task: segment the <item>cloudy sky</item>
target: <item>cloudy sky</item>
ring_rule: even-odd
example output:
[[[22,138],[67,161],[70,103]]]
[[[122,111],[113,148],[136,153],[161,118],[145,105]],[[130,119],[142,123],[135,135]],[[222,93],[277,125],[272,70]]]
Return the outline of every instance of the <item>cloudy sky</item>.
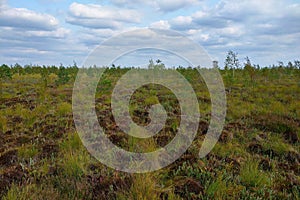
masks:
[[[25,64],[34,64],[57,65],[61,64],[70,65],[75,61],[79,66],[91,51],[100,43],[110,37],[125,31],[148,27],[174,30],[179,32],[203,46],[212,58],[219,61],[222,67],[228,49],[237,52],[242,63],[245,56],[249,56],[252,62],[263,66],[275,63],[279,61],[300,60],[300,0],[294,0],[173,0],[89,0],[85,1],[59,0],[0,0],[0,63],[12,64],[16,63]]]

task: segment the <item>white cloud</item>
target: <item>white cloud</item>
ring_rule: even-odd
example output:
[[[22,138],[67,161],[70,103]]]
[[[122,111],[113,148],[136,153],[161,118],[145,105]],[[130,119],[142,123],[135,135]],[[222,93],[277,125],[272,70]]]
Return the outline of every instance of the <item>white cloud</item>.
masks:
[[[85,56],[88,52],[105,39],[124,31],[133,29],[140,26],[163,29],[174,29],[188,36],[203,45],[214,58],[219,58],[219,65],[223,65],[221,60],[229,49],[239,52],[241,59],[247,55],[254,59],[253,63],[274,63],[278,60],[293,59],[299,59],[300,28],[299,24],[300,18],[300,4],[293,0],[269,0],[265,1],[257,0],[219,0],[215,3],[201,0],[102,0],[95,1],[104,3],[100,5],[95,4],[71,3],[65,11],[61,6],[61,0],[42,0],[41,6],[45,2],[56,1],[58,10],[60,11],[59,15],[53,14],[57,12],[45,7],[46,12],[29,10],[28,8],[10,8],[6,0],[0,0],[0,59],[9,63],[15,60],[23,60],[25,64],[36,60],[42,63],[51,57],[53,58],[49,64],[58,62],[76,60]],[[58,19],[63,20],[69,24],[59,23]],[[147,37],[138,39],[141,44]],[[70,24],[79,26],[79,28]]]
[[[100,44],[102,41],[115,35],[119,32],[118,31],[110,29],[98,29],[82,28],[76,33],[79,43],[83,43],[82,44],[92,48],[93,47]]]
[[[245,30],[244,32],[245,27],[241,25],[233,25],[219,29],[218,30],[220,35],[227,36],[231,36],[238,37],[244,34],[245,34]]]
[[[9,63],[18,62],[23,64],[34,63],[46,64],[51,62],[56,63],[62,62],[57,59],[64,53],[62,52],[70,51],[71,41],[67,40],[71,33],[69,29],[60,26],[58,19],[49,14],[38,12],[24,8],[13,8],[7,5],[5,1],[0,0],[0,41],[1,45],[0,52],[0,59],[4,62]],[[71,51],[75,51],[73,46]],[[41,63],[46,62],[48,63]]]
[[[25,34],[31,37],[45,37],[60,38],[64,38],[68,35],[70,34],[70,30],[68,29],[63,28],[59,28],[53,31],[27,31]]]
[[[27,43],[29,39],[32,43],[41,39],[49,38],[65,38],[70,32],[70,30],[59,26],[59,22],[54,16],[47,14],[43,13],[39,13],[25,8],[11,8],[2,0],[3,6],[0,10],[0,35],[2,39],[22,42]]]
[[[111,0],[111,2],[118,6],[126,7],[130,7],[149,6],[155,9],[156,10],[164,12],[171,12],[188,7],[190,7],[198,4],[198,3],[204,1],[202,0]]]
[[[243,35],[254,36],[258,34],[272,34],[270,35],[295,33],[300,32],[300,28],[299,24],[300,18],[300,12],[298,12],[300,8],[300,4],[293,4],[289,5],[284,3],[284,1],[274,1],[276,0],[262,1],[257,0],[249,1],[236,1],[238,0],[230,1],[225,0],[219,2],[216,6],[203,9],[196,12],[190,15],[184,16],[179,16],[169,20],[171,28],[178,30],[201,29],[211,33],[218,34],[221,36],[234,36],[239,37]]]
[[[159,10],[166,12],[174,11],[180,9],[190,6],[194,5],[200,1],[194,0],[157,0],[156,3],[158,7]]]
[[[4,7],[5,7],[6,3],[6,0],[0,0],[0,9]]]
[[[150,24],[150,28],[165,29],[169,29],[170,27],[170,23],[169,25],[168,21],[164,20],[159,20],[161,21],[154,22]]]
[[[204,32],[198,29],[191,29],[187,31],[187,35],[191,37],[189,38],[191,38],[196,41],[206,42],[207,41],[210,39],[211,39],[211,37],[209,33],[202,33]]]
[[[110,0],[113,4],[121,7],[136,7],[137,5],[144,4],[148,4],[148,5],[153,3],[153,1],[149,0]]]
[[[69,8],[69,12],[70,16],[65,20],[69,23],[85,27],[94,28],[120,28],[123,23],[137,23],[141,21],[141,15],[137,11],[128,9],[119,9],[111,7],[92,4],[86,4],[72,3]]]
[[[171,27],[174,29],[184,29],[188,28],[187,29],[191,27],[192,23],[193,20],[191,16],[180,16],[176,17],[170,21]]]
[[[217,55],[221,58],[225,56],[220,52],[225,52],[231,49],[241,52],[241,57],[254,54],[258,61],[262,61],[264,56],[268,55],[269,58],[264,58],[270,62],[271,58],[275,59],[278,54],[280,48],[282,51],[281,57],[276,58],[282,60],[286,59],[287,49],[296,49],[299,53],[299,40],[300,28],[299,24],[300,18],[300,4],[290,3],[286,1],[274,1],[276,0],[262,1],[258,0],[246,1],[233,0],[233,1],[224,0],[211,7],[204,7],[200,10],[191,14],[184,16],[179,16],[168,20],[171,27],[173,29],[185,32],[191,38],[197,41],[208,49],[210,53]],[[277,51],[276,56],[274,49]]]
[[[54,17],[50,15],[42,13],[38,13],[24,8],[11,8],[4,5],[4,6],[0,8],[0,26],[8,27],[12,27],[28,29],[39,30],[52,30],[56,29],[59,23],[57,19]]]
[[[179,16],[177,17],[172,20],[173,24],[183,25],[184,24],[191,24],[192,20],[192,17],[190,16]]]

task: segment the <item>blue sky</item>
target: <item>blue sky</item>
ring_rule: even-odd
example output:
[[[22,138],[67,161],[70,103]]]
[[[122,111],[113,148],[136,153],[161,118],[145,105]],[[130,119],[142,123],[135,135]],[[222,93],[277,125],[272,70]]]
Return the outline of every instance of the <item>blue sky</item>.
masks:
[[[214,60],[218,60],[222,67],[228,49],[238,52],[240,61],[243,62],[245,57],[249,56],[253,63],[264,66],[282,61],[286,63],[287,61],[300,60],[300,1],[292,0],[215,0],[211,1],[205,0],[113,0],[80,1],[46,0],[21,1],[17,0],[0,0],[0,63],[13,64],[17,63],[24,64],[58,65],[61,63],[65,65],[71,65],[74,61],[80,65],[91,51],[104,40],[119,33],[137,28],[151,27],[178,31],[203,46],[204,48]],[[127,62],[122,65],[131,65],[131,61]]]

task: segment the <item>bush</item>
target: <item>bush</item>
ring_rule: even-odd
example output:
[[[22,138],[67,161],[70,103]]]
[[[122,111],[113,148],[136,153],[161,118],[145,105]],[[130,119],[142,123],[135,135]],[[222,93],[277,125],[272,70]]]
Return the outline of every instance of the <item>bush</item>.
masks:
[[[10,79],[12,78],[12,74],[9,67],[6,65],[4,64],[0,66],[0,79]]]

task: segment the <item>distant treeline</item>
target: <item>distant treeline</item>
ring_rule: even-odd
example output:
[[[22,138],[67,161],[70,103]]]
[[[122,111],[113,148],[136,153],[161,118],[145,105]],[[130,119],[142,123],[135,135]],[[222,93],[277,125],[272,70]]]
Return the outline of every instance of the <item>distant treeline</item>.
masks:
[[[4,71],[8,71],[8,70],[13,74],[35,74],[40,73],[46,70],[50,73],[58,74],[60,70],[66,70],[71,73],[77,73],[77,72],[79,68],[75,62],[73,65],[65,66],[61,64],[60,66],[51,65],[51,66],[47,65],[49,66],[42,65],[44,66],[36,65],[25,65],[23,66],[17,63],[15,65],[11,65],[3,64],[0,67],[1,73]],[[235,68],[240,68],[242,69],[248,65],[250,65],[255,68],[259,70],[260,69],[269,68],[267,69],[285,68],[300,69],[300,61],[296,60],[292,62],[291,61],[286,64],[282,62],[278,62],[278,64],[269,65],[269,66],[262,67],[259,65],[251,64],[247,56],[245,64],[243,66],[239,64],[237,65],[236,65],[234,60],[231,65],[236,66]],[[115,69],[125,69],[140,68],[134,66],[130,67],[116,66],[113,63],[112,66],[106,68]],[[193,69],[193,67],[184,67],[180,66],[174,67],[174,66],[170,69]],[[226,69],[231,68],[226,65],[230,66],[230,64],[228,61],[224,63],[226,67],[222,70]],[[84,67],[87,68],[94,68],[94,66],[92,67]]]
[[[16,74],[20,75],[33,74],[40,74],[42,78],[47,79],[50,74],[55,74],[58,78],[58,83],[63,84],[75,79],[79,68],[75,62],[73,66],[62,66],[64,65],[57,66],[53,65],[51,66],[27,65],[21,66],[20,64],[10,65],[2,64],[0,67],[0,80],[6,80],[10,79]],[[254,79],[256,75],[263,74],[261,75],[270,74],[277,72],[291,74],[294,70],[298,74],[300,67],[300,61],[297,60],[293,62],[288,62],[287,66],[282,62],[278,62],[278,64],[266,67],[261,67],[258,65],[252,65],[249,60],[242,65],[237,65],[234,60],[231,62],[232,59],[225,63],[225,68],[219,71],[224,75],[235,77],[235,73],[243,72],[243,74],[247,74],[252,79]],[[107,73],[110,74],[120,73],[124,73],[129,70],[137,67],[125,67],[115,66],[114,63],[111,67],[107,67]],[[184,73],[192,70],[196,70],[198,68],[186,67],[179,66],[177,67],[170,68]],[[84,69],[88,70],[87,71],[87,75],[89,72],[93,73],[93,69],[96,67],[89,67]],[[213,66],[218,68],[218,66]]]

